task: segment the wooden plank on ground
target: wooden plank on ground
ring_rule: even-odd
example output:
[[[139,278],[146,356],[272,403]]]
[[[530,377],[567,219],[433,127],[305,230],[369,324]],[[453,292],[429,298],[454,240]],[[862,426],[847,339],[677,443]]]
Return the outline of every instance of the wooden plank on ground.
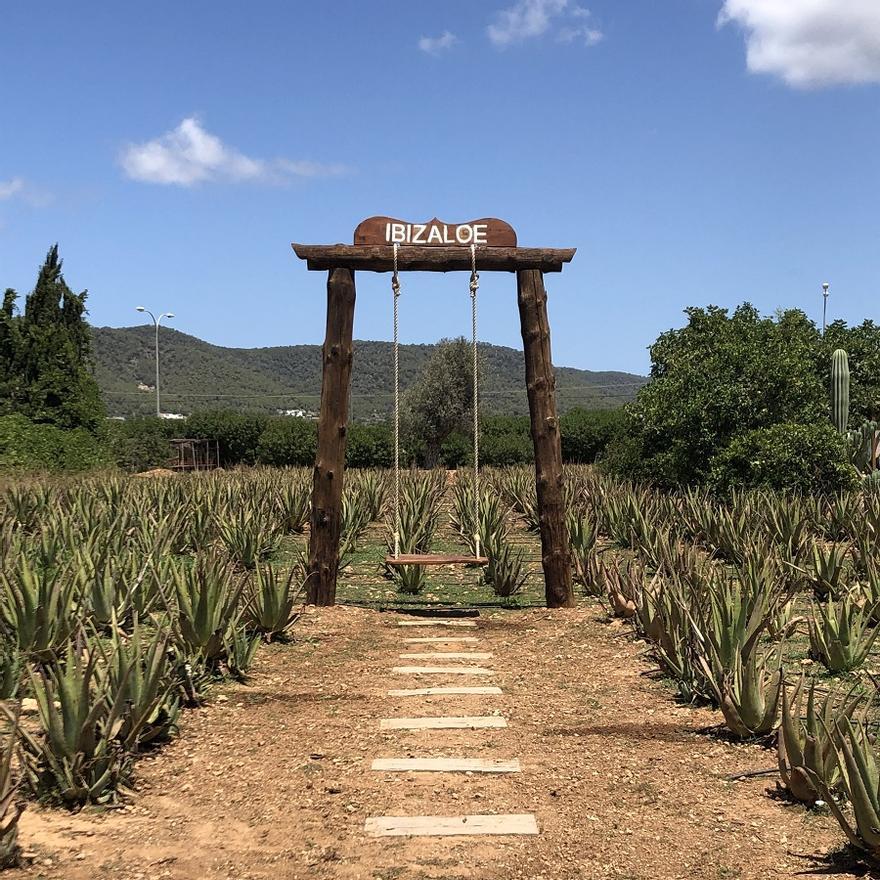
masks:
[[[499,814],[495,815],[434,816],[422,816],[400,817],[390,816],[370,817],[366,819],[365,832],[371,836],[449,836],[472,835],[535,835],[539,833],[534,814]]]
[[[504,728],[508,726],[505,718],[500,716],[447,716],[439,717],[393,718],[380,720],[380,730],[423,730]]]
[[[392,668],[392,673],[397,674],[450,674],[473,675],[494,675],[493,670],[487,668],[474,666],[401,666]]]
[[[493,657],[493,653],[483,652],[427,652],[423,653],[403,653],[399,654],[400,659],[421,660],[442,660],[446,659],[455,660],[467,659],[478,660],[487,660]]]
[[[402,620],[398,621],[398,626],[413,627],[437,626],[456,627],[464,627],[477,628],[477,622],[470,620],[429,619],[419,619],[417,620]]]
[[[520,772],[520,765],[518,759],[444,758],[379,758],[372,762],[371,769],[375,771],[396,772],[464,772],[487,773],[515,773]]]
[[[388,691],[388,696],[395,697],[447,695],[502,695],[502,688],[495,686],[470,686],[468,687],[430,687],[410,689],[393,689]]]
[[[477,637],[467,636],[456,637],[456,636],[445,637],[441,636],[433,637],[407,638],[403,640],[406,644],[431,643],[476,643],[480,640]]]

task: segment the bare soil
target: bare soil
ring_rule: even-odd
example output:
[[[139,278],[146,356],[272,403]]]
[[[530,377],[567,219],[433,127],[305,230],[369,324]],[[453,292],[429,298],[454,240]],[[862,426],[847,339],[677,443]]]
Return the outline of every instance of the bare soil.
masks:
[[[476,631],[399,627],[397,614],[347,607],[307,611],[292,644],[262,647],[249,684],[217,688],[208,707],[185,713],[179,740],[138,762],[138,796],[124,809],[73,814],[30,806],[21,820],[21,837],[32,863],[6,876],[74,880],[213,880],[219,878],[290,880],[424,880],[613,878],[617,880],[712,880],[791,877],[824,870],[817,860],[843,841],[835,822],[769,796],[773,776],[733,781],[728,777],[775,766],[775,753],[757,745],[735,745],[705,730],[720,722],[716,712],[677,705],[668,686],[654,679],[628,629],[606,621],[602,610],[592,606],[569,611],[484,611]],[[490,813],[535,813],[542,833],[534,838],[367,838],[362,830],[367,816]],[[394,676],[391,672],[408,636],[477,635],[481,641],[464,649],[493,651],[494,678]],[[521,774],[395,774],[370,771],[372,758],[409,756],[520,758]],[[497,711],[509,718],[509,728],[484,730],[378,731],[379,718],[440,714],[490,714]],[[389,698],[387,688],[447,684],[499,684],[503,696]]]

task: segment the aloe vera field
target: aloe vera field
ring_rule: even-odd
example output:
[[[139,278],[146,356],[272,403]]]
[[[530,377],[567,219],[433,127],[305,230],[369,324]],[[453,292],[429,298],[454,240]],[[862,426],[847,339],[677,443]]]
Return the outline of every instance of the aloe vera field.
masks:
[[[545,609],[533,472],[525,467],[485,470],[476,511],[469,472],[404,471],[401,485],[400,538],[404,552],[473,552],[477,534],[487,566],[389,566],[391,472],[366,470],[346,474],[337,607],[305,607],[310,471],[255,469],[180,476],[118,476],[5,480],[2,490],[2,686],[4,735],[0,775],[0,845],[11,876],[79,877],[752,877],[793,876],[806,870],[866,872],[880,855],[875,672],[880,642],[880,492],[871,485],[850,493],[812,496],[753,491],[718,500],[702,490],[665,492],[616,480],[583,465],[565,473],[567,522],[578,600],[575,609]],[[427,661],[442,642],[451,659],[495,659],[494,670],[468,667],[460,680],[505,684],[498,698],[424,694],[406,709],[503,719],[476,742],[466,730],[416,730],[398,735],[381,717],[389,660]],[[372,837],[363,829],[378,812],[438,813],[438,805],[454,812],[536,815],[539,836],[480,838]],[[393,749],[389,737],[402,735],[408,759],[472,752],[492,760],[516,754],[517,774],[454,774],[370,772],[370,761]],[[393,641],[398,622],[429,623],[436,608],[446,609],[448,628],[410,629],[405,649]],[[415,679],[431,685],[430,667]]]

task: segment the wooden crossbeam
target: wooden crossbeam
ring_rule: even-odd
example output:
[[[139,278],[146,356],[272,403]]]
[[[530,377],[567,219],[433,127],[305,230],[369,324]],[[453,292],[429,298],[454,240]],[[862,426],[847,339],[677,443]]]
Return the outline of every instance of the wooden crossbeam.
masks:
[[[310,245],[293,243],[292,248],[298,257],[306,261],[308,270],[329,270],[340,268],[365,271],[390,272],[393,268],[393,247],[389,245]],[[476,261],[478,271],[502,271],[513,272],[530,269],[545,272],[560,272],[564,264],[573,260],[576,249],[501,247],[478,248]],[[453,246],[433,247],[401,246],[398,251],[398,267],[400,271],[431,271],[442,272],[471,270],[471,253],[469,247]]]

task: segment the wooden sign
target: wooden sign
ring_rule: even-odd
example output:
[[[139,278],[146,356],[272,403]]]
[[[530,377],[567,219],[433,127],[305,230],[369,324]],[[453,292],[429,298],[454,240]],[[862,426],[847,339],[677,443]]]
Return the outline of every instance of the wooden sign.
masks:
[[[517,247],[517,238],[514,230],[507,222],[494,218],[486,218],[460,224],[447,224],[435,218],[425,223],[412,223],[383,216],[375,216],[362,221],[354,232],[354,245],[389,245],[437,247],[442,246],[457,246],[468,247],[472,244],[481,247]]]

